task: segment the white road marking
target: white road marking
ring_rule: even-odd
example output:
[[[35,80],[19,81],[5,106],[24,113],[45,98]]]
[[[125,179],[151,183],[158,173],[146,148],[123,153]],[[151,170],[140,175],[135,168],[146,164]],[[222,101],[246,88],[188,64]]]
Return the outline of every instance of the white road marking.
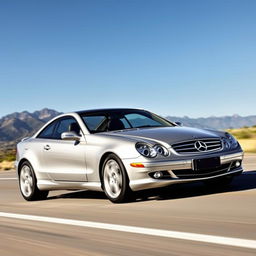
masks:
[[[0,180],[17,180],[17,178],[0,178]]]
[[[216,244],[230,246],[241,247],[245,248],[256,249],[256,240],[252,240],[236,238],[219,236],[201,234],[185,232],[148,228],[139,227],[122,225],[112,224],[97,222],[76,220],[60,218],[39,216],[33,215],[16,214],[12,213],[0,212],[0,217],[19,219],[24,220],[44,222],[50,223],[61,224],[83,227],[100,229],[132,233],[139,234],[155,236],[169,238],[186,240]]]

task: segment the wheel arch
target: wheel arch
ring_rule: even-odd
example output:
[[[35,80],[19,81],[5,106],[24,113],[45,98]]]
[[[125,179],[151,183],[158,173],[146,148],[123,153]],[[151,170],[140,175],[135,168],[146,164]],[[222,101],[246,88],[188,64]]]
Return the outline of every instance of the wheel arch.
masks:
[[[111,152],[109,151],[105,153],[101,156],[99,167],[99,172],[102,190],[104,191],[106,195],[110,200],[111,201],[117,203],[128,201],[131,198],[132,192],[129,185],[130,184],[130,180],[125,166],[121,158],[115,152]],[[116,161],[123,173],[122,182],[122,188],[120,191],[120,193],[117,198],[112,198],[106,191],[104,187],[103,174],[103,167],[104,163],[109,155],[113,155],[112,156],[110,159],[112,158]]]
[[[17,172],[19,176],[21,168],[21,167],[24,162],[29,162],[31,164],[29,160],[26,158],[22,158],[19,162],[17,168]]]
[[[101,185],[102,183],[102,168],[105,160],[108,156],[112,154],[114,155],[119,159],[123,166],[125,171],[128,178],[129,180],[129,177],[126,169],[124,164],[122,160],[118,154],[112,151],[108,151],[106,152],[102,155],[100,160],[99,163],[98,171],[100,179]]]
[[[28,159],[24,157],[24,158],[21,159],[18,164],[17,170],[17,174],[19,175],[21,170],[21,167],[24,162],[28,162],[31,166],[33,169],[33,171],[37,182],[37,175],[35,171],[32,163]]]
[[[114,153],[115,152],[109,151],[107,152],[106,152],[102,155],[99,163],[99,167],[98,170],[101,183],[101,187],[102,185],[102,180],[103,182],[102,178],[103,180],[102,172],[102,168],[105,160],[109,155],[113,154],[117,156],[118,158],[119,156]]]

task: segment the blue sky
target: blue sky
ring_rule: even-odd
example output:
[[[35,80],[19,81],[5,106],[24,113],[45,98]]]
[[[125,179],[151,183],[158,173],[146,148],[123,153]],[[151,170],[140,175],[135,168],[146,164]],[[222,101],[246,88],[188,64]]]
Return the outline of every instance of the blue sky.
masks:
[[[88,1],[70,0],[49,0],[27,1],[1,0],[0,5],[0,116],[13,112],[26,110],[32,111],[46,107],[66,112],[76,110],[105,107],[136,107],[148,109],[162,115],[190,116],[192,117],[233,115],[231,114],[249,115],[256,114],[256,1],[219,0],[172,0],[146,0],[123,1],[95,0]]]

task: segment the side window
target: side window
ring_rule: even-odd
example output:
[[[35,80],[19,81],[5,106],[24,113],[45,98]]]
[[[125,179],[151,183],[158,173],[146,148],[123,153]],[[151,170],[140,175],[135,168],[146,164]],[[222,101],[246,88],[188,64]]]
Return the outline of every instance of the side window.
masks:
[[[98,115],[96,116],[84,116],[83,119],[85,123],[91,132],[98,132],[105,131],[107,127],[108,120],[106,116],[104,115]]]
[[[128,122],[125,118],[121,118],[120,120],[123,124],[126,129],[128,128],[132,128],[131,127]]]
[[[54,129],[56,125],[57,121],[58,122],[57,120],[53,122],[46,127],[37,137],[38,138],[51,139],[53,136]]]
[[[64,132],[72,131],[78,133],[76,134],[80,134],[80,128],[77,122],[74,118],[64,118],[66,119],[61,119],[57,125],[53,136],[53,139],[61,139],[61,134]]]

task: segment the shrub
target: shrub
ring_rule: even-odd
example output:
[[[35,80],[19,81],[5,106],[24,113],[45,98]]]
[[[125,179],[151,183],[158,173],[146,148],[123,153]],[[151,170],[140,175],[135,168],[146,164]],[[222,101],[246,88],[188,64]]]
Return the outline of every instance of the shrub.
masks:
[[[247,131],[243,131],[243,130],[235,134],[236,138],[239,139],[249,139],[253,137],[251,133]]]

